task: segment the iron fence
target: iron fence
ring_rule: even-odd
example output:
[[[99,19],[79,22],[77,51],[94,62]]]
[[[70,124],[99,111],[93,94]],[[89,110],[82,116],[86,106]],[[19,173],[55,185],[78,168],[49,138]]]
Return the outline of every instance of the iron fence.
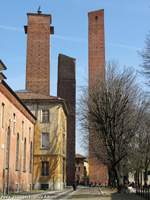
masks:
[[[136,192],[137,194],[142,196],[148,199],[150,199],[150,187],[148,186],[141,186],[143,187],[138,187],[136,190]]]

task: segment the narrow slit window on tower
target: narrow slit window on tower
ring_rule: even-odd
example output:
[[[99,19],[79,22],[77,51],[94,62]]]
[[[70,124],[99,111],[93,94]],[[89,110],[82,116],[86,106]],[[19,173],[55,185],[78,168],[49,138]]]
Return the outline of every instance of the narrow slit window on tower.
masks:
[[[98,20],[98,16],[95,16],[95,20]]]

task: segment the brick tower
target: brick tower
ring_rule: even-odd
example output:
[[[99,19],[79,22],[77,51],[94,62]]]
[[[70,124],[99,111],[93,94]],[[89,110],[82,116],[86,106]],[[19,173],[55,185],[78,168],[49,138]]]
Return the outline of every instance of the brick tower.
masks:
[[[54,34],[54,27],[50,27],[51,21],[51,15],[49,14],[41,14],[41,10],[39,6],[39,8],[37,14],[31,13],[27,13],[28,19],[28,26],[25,26],[25,32],[27,35],[27,47],[26,68],[26,90],[31,90],[35,91],[48,95],[50,94],[50,34]]]
[[[72,185],[74,180],[75,180],[75,114],[76,94],[76,87],[75,68],[75,64],[76,60],[67,56],[60,54],[59,53],[58,64],[58,79],[57,96],[61,97],[62,98],[66,101],[69,112],[69,115],[67,119],[67,185]]]
[[[89,24],[88,41],[88,49],[89,69],[89,87],[93,85],[96,77],[98,74],[103,81],[105,81],[105,48],[104,29],[104,10],[99,10],[92,12],[88,13]],[[100,182],[104,184],[109,181],[108,180],[108,172],[107,167],[102,164],[99,163],[96,159],[92,153],[92,147],[93,143],[90,143],[90,137],[91,133],[89,131],[89,181],[94,183],[96,182]]]
[[[92,85],[93,82],[96,75],[97,74],[101,74],[101,79],[102,77],[105,81],[105,48],[104,29],[104,10],[100,10],[96,11],[88,13],[89,22],[89,26],[88,43],[88,47],[89,57],[88,55],[89,61],[89,86]]]

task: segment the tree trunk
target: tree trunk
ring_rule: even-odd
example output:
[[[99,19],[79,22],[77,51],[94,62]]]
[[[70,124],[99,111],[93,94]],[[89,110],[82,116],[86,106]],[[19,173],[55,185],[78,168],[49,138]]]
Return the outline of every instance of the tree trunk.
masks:
[[[148,181],[148,168],[149,162],[148,161],[148,157],[146,157],[145,164],[145,170],[144,177],[144,181]]]
[[[117,165],[114,169],[116,178],[117,180],[117,187],[118,193],[121,193],[123,188],[123,185],[122,180],[120,176],[120,172],[118,168],[117,169]]]

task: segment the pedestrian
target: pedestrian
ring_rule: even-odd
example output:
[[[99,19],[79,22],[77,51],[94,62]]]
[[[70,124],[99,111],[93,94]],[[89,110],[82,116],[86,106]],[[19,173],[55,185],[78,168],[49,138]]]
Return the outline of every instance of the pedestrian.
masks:
[[[76,190],[76,181],[73,182],[73,188],[75,192]]]

